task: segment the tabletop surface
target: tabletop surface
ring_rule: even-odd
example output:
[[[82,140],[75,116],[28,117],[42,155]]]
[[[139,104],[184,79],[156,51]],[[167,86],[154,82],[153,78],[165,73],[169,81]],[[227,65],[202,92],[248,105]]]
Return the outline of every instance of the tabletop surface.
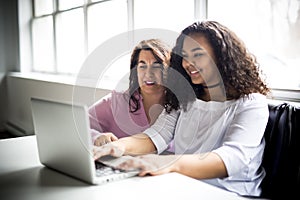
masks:
[[[239,199],[251,199],[249,198],[241,197],[235,194],[213,186],[198,180],[176,173],[171,173],[158,176],[138,177],[134,177],[123,180],[112,182],[102,185],[90,185],[61,173],[50,169],[44,166],[39,162],[36,138],[35,136],[25,136],[23,137],[0,140],[0,199],[7,200],[13,199],[28,200],[84,199],[92,200],[97,199],[128,199],[132,200],[137,199],[160,199],[164,198],[173,199],[203,199],[207,200],[212,199],[228,199],[232,200]]]

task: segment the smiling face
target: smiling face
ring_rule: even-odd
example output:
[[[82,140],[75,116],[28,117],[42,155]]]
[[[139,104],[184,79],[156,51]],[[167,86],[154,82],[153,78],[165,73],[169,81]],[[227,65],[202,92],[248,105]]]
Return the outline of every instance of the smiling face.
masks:
[[[138,82],[141,89],[141,93],[143,94],[147,93],[148,94],[153,94],[164,91],[163,82],[163,64],[154,57],[153,53],[149,50],[141,50],[139,56],[137,66],[137,70]]]
[[[218,70],[214,61],[214,55],[212,47],[204,36],[200,34],[192,34],[194,35],[187,36],[184,40],[182,51],[182,65],[191,79],[194,84],[203,84],[203,86],[207,86],[216,84],[220,82]]]

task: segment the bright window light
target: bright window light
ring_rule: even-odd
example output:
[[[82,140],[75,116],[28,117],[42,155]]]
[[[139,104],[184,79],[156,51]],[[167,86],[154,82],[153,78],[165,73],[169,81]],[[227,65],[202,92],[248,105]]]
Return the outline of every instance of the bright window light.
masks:
[[[97,4],[89,6],[88,9],[88,42],[89,52],[93,51],[93,50],[103,42],[115,36],[128,30],[127,7],[127,1],[125,0],[109,1],[101,2]]]
[[[300,0],[228,0],[224,1],[216,0],[111,0],[32,0],[34,13],[31,24],[32,36],[32,50],[33,71],[76,75],[87,56],[104,42],[117,35],[133,29],[154,28],[170,30],[179,33],[184,28],[200,18],[206,18],[218,21],[232,29],[246,44],[250,51],[256,55],[270,87],[276,89],[300,89]],[[114,74],[108,72],[104,78],[114,80]]]
[[[73,74],[78,72],[85,58],[84,53],[85,48],[84,45],[84,30],[83,11],[81,7],[80,9],[76,9],[59,14],[57,17],[56,31],[57,31],[56,37],[57,53],[57,69],[58,73],[69,73]]]
[[[58,0],[58,4],[59,10],[63,10],[72,8],[80,6],[82,6],[84,2],[84,0]]]
[[[33,70],[41,72],[53,72],[55,64],[54,63],[54,53],[53,32],[53,23],[52,16],[47,16],[49,17],[39,18],[33,21],[32,28],[32,32],[33,54]]]
[[[134,2],[134,26],[136,29],[147,28],[159,28],[166,29],[178,32],[180,31],[188,25],[194,23],[194,0],[161,0],[138,0]]]
[[[35,16],[39,16],[43,15],[50,14],[53,12],[53,2],[52,0],[48,1],[50,0],[34,0],[34,14]]]
[[[275,1],[271,0],[251,0],[247,1],[233,0],[222,1],[214,0],[210,0],[208,6],[208,18],[219,21],[226,25],[235,31],[246,44],[250,51],[256,55],[263,71],[266,75],[267,81],[272,88],[285,89],[300,89],[300,23],[299,17],[300,4],[298,0],[285,1],[287,0],[279,0]],[[238,21],[236,19],[238,15]],[[233,12],[228,12],[230,10]]]

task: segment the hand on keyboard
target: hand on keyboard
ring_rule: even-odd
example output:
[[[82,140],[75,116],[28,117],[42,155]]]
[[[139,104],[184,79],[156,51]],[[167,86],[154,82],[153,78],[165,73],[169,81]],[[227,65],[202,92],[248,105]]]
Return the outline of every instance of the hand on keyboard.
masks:
[[[123,163],[127,162],[131,162],[131,160],[133,160],[138,159],[132,156],[125,156],[117,157],[109,156],[105,156],[103,157],[102,157],[98,159],[97,158],[97,162],[103,163],[105,165],[115,168],[120,168],[119,166]],[[127,172],[130,169],[126,169]]]
[[[110,155],[114,157],[121,157],[124,153],[125,150],[121,148],[118,146],[114,145],[113,141],[112,143],[109,143],[102,146],[94,146],[93,152],[94,156],[94,160],[96,160],[104,156],[106,156]]]

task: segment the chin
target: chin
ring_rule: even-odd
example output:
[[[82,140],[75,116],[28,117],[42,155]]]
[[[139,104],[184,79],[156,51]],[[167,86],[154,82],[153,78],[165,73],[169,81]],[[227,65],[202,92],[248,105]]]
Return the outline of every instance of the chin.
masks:
[[[203,84],[203,82],[198,80],[192,80],[192,83],[195,84]]]

